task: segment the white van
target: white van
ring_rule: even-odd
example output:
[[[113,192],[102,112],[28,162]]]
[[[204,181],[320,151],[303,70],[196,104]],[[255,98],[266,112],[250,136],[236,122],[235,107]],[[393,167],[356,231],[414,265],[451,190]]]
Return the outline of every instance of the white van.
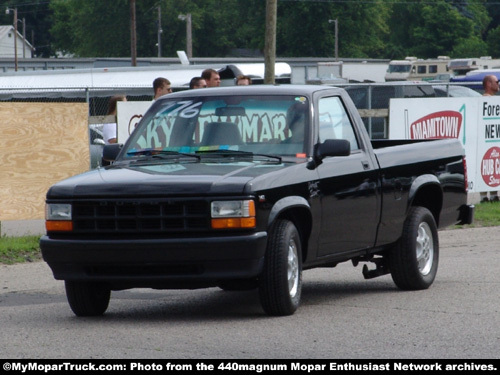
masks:
[[[435,78],[439,74],[448,73],[448,64],[451,59],[447,56],[438,56],[438,59],[418,59],[415,57],[408,57],[404,60],[392,60],[389,64],[385,77],[385,81],[402,81],[406,80],[410,81],[431,80]]]

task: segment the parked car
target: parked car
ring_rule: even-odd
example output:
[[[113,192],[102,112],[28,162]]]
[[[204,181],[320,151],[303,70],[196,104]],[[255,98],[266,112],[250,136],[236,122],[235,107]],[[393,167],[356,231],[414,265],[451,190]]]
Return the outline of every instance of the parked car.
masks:
[[[437,97],[472,97],[481,96],[480,93],[468,87],[455,85],[433,85],[434,90]]]
[[[89,143],[90,151],[90,168],[92,169],[96,168],[101,165],[103,150],[105,144],[102,132],[98,126],[91,125],[89,128],[89,139],[90,145]]]

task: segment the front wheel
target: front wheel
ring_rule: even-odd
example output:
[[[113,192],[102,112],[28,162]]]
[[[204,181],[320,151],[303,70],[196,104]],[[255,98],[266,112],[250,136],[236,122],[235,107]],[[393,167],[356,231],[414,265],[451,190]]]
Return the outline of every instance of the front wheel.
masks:
[[[109,288],[102,284],[98,283],[74,281],[67,281],[65,283],[65,288],[68,302],[75,315],[80,316],[98,316],[104,314],[108,307],[111,293]]]
[[[389,255],[389,263],[392,279],[399,288],[405,290],[420,290],[429,288],[432,284],[437,273],[439,256],[439,245],[437,227],[433,216],[429,210],[423,207],[412,207],[404,224],[402,237],[398,242]]]
[[[264,267],[259,284],[259,290],[260,300],[263,308],[266,313],[273,316],[281,316],[292,315],[296,310],[300,303],[302,284],[302,256],[300,236],[294,224],[287,220],[278,220],[271,231],[265,258]]]

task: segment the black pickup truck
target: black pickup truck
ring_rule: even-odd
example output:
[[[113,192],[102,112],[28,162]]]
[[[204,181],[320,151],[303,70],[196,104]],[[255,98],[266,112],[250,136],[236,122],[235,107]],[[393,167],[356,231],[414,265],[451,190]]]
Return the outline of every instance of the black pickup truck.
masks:
[[[429,288],[436,277],[439,253],[438,229],[457,223],[471,223],[474,207],[467,205],[465,161],[459,140],[397,141],[370,141],[355,106],[344,90],[325,86],[291,85],[275,86],[257,85],[252,86],[189,90],[164,96],[152,105],[126,143],[105,146],[104,157],[112,164],[65,180],[50,187],[46,197],[46,234],[40,241],[43,257],[52,269],[55,279],[64,280],[69,305],[77,316],[101,315],[108,309],[111,291],[131,288],[184,289],[219,287],[225,290],[258,289],[263,310],[270,315],[291,315],[300,304],[303,270],[319,267],[334,267],[342,261],[366,262],[362,273],[366,279],[390,273],[398,288],[410,290]]]

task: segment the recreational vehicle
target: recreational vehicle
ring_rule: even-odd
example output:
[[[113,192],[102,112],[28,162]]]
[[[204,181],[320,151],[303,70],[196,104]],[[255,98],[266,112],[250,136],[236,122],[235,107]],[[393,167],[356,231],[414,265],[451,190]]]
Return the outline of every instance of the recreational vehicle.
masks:
[[[472,71],[479,70],[491,69],[496,68],[500,68],[500,59],[492,59],[491,56],[485,56],[478,58],[468,58],[454,59],[450,60],[449,65],[449,69],[453,76],[463,76]]]
[[[385,77],[385,81],[402,81],[407,80],[411,81],[430,80],[434,79],[439,74],[448,73],[448,64],[450,60],[448,56],[440,56],[436,59],[418,59],[415,57],[408,57],[404,60],[392,60],[389,64]]]

